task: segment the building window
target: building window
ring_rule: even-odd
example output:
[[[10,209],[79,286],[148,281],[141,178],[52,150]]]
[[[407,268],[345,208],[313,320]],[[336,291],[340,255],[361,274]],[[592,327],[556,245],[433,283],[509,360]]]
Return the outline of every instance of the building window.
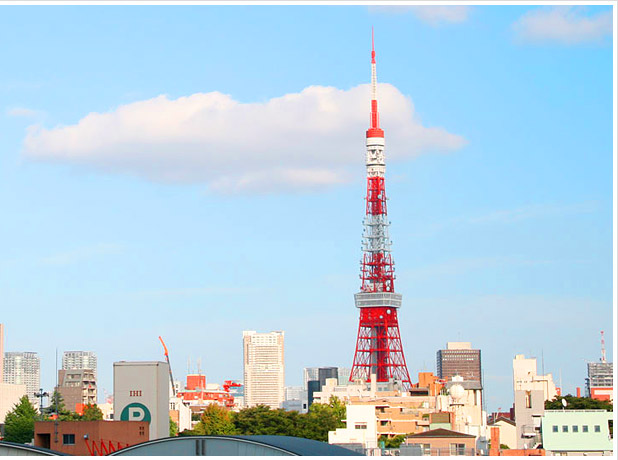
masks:
[[[429,444],[421,444],[422,451],[422,455],[429,456],[431,455],[431,445]]]
[[[532,408],[531,397],[531,393],[530,391],[526,391],[525,396],[525,407],[528,408]]]
[[[453,456],[458,455],[462,456],[465,455],[465,444],[455,444],[451,443],[450,446],[450,455]]]
[[[568,431],[568,427],[567,425],[563,425],[562,427],[562,431],[563,433],[567,433]]]
[[[578,431],[578,427],[577,425],[573,425],[572,427],[572,431],[573,433],[577,433]]]
[[[388,425],[388,421],[386,420],[381,420],[380,423],[381,426],[386,426]]]
[[[355,424],[355,429],[367,429],[367,424],[365,423],[357,423],[359,424]]]
[[[595,425],[594,428],[594,432],[596,433],[600,433],[601,429],[600,431],[600,427],[599,425]]]
[[[63,444],[66,445],[75,445],[75,434],[63,434]]]
[[[583,425],[582,428],[582,432],[587,433],[588,431],[588,427],[587,425]]]
[[[560,430],[558,430],[558,426],[557,425],[553,425],[552,428],[552,432],[556,433]]]

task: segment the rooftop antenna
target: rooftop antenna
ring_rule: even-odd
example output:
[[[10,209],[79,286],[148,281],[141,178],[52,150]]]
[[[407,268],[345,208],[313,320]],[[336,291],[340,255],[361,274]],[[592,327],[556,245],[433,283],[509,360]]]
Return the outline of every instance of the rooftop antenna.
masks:
[[[605,348],[604,331],[601,331],[601,361],[602,363],[606,363],[606,352]]]

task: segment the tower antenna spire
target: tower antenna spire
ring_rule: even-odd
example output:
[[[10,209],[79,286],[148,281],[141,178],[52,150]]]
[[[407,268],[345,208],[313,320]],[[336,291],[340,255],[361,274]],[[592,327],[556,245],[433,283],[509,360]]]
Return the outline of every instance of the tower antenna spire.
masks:
[[[398,323],[397,312],[401,304],[401,294],[396,293],[394,287],[394,263],[390,251],[391,242],[388,231],[389,223],[387,213],[385,183],[384,132],[380,127],[377,99],[377,84],[374,33],[372,28],[371,75],[371,107],[370,126],[366,133],[366,157],[367,179],[366,212],[364,223],[363,246],[363,256],[361,262],[361,289],[355,296],[355,303],[360,312],[358,334],[350,381],[358,379],[369,381],[374,374],[377,382],[398,381],[406,390],[412,386],[404,355]]]
[[[606,353],[604,335],[604,331],[601,331],[601,361],[602,363],[606,363]]]

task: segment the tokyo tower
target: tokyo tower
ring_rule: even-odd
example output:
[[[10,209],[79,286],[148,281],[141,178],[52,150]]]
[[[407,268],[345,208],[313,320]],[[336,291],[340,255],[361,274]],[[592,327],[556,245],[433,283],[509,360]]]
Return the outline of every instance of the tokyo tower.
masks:
[[[399,329],[397,313],[402,301],[402,296],[394,291],[394,264],[390,249],[391,243],[388,231],[389,223],[387,213],[385,184],[384,131],[380,128],[377,95],[376,56],[372,30],[371,69],[372,73],[371,84],[372,97],[371,102],[370,127],[366,132],[366,156],[367,178],[366,215],[364,220],[363,247],[363,256],[361,262],[361,276],[362,284],[359,293],[355,294],[355,303],[360,312],[359,326],[356,347],[350,381],[358,379],[369,381],[371,374],[376,374],[377,382],[399,381],[405,389],[410,388],[411,382],[405,360]]]

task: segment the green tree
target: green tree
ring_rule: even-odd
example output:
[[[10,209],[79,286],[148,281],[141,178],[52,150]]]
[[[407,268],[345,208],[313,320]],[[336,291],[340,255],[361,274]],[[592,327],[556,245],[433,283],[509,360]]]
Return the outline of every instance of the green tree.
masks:
[[[566,409],[604,409],[608,411],[613,411],[613,405],[607,401],[601,401],[590,398],[582,397],[576,397],[569,394],[564,396],[556,396],[553,400],[545,402],[545,409],[556,410],[563,409],[562,399],[565,399],[567,403]]]
[[[203,435],[219,435],[234,434],[235,429],[231,419],[229,410],[215,404],[209,404],[202,414],[200,421],[193,429],[194,434]]]
[[[379,439],[379,441],[385,442],[384,443],[384,447],[387,448],[399,448],[401,444],[405,441],[406,437],[405,435],[397,435],[393,437],[389,437],[385,435],[381,435]]]
[[[172,437],[178,436],[178,432],[179,430],[178,425],[170,416],[169,423],[169,436]]]
[[[38,413],[29,400],[27,396],[23,396],[10,412],[5,416],[5,440],[18,443],[27,443],[32,441],[34,436],[34,425],[35,421],[38,417]]]
[[[50,403],[46,411],[49,414],[56,414],[60,415],[68,413],[66,409],[62,395],[55,389],[50,399]]]
[[[103,413],[99,407],[95,404],[89,404],[84,407],[83,411],[83,415],[81,416],[81,420],[88,421],[103,420]]]
[[[303,427],[299,435],[304,438],[327,442],[328,440],[328,432],[345,426],[345,423],[341,421],[345,419],[346,413],[345,405],[335,396],[331,396],[328,404],[313,403],[308,413],[304,414]]]

